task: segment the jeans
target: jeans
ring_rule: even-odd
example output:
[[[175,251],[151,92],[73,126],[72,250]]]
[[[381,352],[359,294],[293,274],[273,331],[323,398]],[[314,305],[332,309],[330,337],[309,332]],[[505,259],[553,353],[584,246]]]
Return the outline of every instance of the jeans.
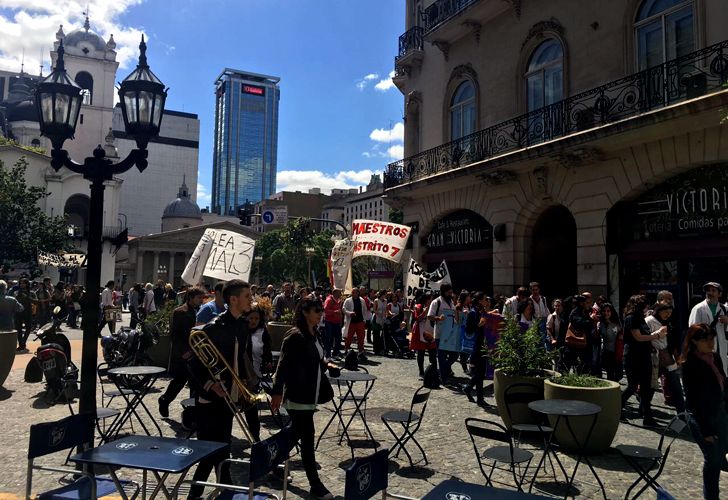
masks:
[[[437,366],[437,353],[436,349],[430,349],[426,350],[417,350],[417,360],[419,371],[419,376],[424,376],[424,364],[425,352],[427,352],[429,359],[430,364]]]
[[[16,315],[16,327],[18,334],[18,347],[25,350],[27,340],[31,332],[32,326],[32,315],[29,313],[23,313]]]
[[[628,384],[626,389],[622,392],[622,408],[636,391],[639,385],[640,404],[640,408],[643,418],[651,418],[651,401],[654,394],[652,387],[652,370],[651,359],[648,357],[639,357],[626,353],[625,364]]]
[[[471,357],[471,362],[473,365],[471,369],[471,377],[466,387],[469,391],[474,387],[476,391],[476,398],[479,403],[484,401],[483,382],[485,377],[487,364],[487,358],[483,356],[479,356],[477,357]]]
[[[69,309],[68,313],[67,324],[70,328],[76,328],[78,327],[77,322],[78,312],[72,305]]]
[[[314,443],[315,431],[313,419],[314,410],[287,410],[291,418],[291,423],[294,436],[294,441],[300,441],[301,456],[305,472],[310,485],[312,487],[322,484],[319,477],[315,458]]]
[[[685,403],[683,389],[681,382],[681,369],[679,368],[672,371],[666,370],[664,374],[664,380],[667,386],[667,391],[671,397],[671,401],[674,405],[678,414],[685,410]]]
[[[590,371],[591,375],[600,378],[602,377],[601,354],[601,346],[597,341],[590,346],[591,352],[590,367]]]
[[[704,441],[704,437],[694,419],[690,418],[690,428],[693,434],[695,440],[699,446],[704,456],[703,473],[703,492],[705,500],[718,500],[720,497],[719,492],[720,474],[722,469],[726,468],[726,454],[728,451],[728,416],[723,412],[722,419],[723,425],[718,427],[718,435],[713,444]]]
[[[334,344],[338,330],[338,338],[340,339],[341,333],[341,325],[338,323],[326,321],[324,323],[324,333],[323,337],[325,356],[330,359],[331,355],[333,346],[334,348],[334,354],[338,356],[340,347],[339,346],[340,342],[339,340],[339,344]]]
[[[457,360],[459,356],[459,352],[449,351],[445,351],[438,348],[437,353],[437,358],[441,381],[443,384],[450,375],[452,371],[451,367],[453,363]],[[436,342],[439,347],[439,339],[437,339]]]

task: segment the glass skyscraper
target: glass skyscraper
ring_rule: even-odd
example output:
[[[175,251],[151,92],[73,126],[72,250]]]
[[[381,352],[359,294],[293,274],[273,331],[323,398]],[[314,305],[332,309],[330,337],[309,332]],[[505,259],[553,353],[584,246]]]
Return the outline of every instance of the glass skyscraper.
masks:
[[[235,215],[238,207],[248,201],[255,203],[267,198],[275,192],[277,160],[278,111],[280,94],[279,82],[280,78],[226,68],[215,81],[216,100],[213,163],[212,212],[223,215]]]

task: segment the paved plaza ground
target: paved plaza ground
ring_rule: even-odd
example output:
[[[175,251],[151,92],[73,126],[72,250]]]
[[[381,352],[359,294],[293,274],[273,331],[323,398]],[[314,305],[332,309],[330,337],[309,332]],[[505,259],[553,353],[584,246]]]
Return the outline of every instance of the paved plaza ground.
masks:
[[[450,478],[484,484],[464,423],[465,417],[477,417],[499,421],[491,391],[487,393],[487,401],[493,406],[485,410],[471,403],[452,386],[433,391],[418,437],[428,455],[429,465],[420,464],[411,469],[403,454],[390,462],[390,491],[419,498],[441,481]],[[22,496],[26,478],[26,457],[29,427],[33,423],[55,420],[67,416],[69,411],[66,405],[47,406],[42,400],[42,384],[28,384],[23,381],[24,362],[17,364],[5,384],[5,391],[0,392],[0,412],[3,431],[0,436],[3,464],[0,468],[0,500]],[[390,447],[394,442],[379,419],[386,410],[408,407],[412,395],[422,382],[418,380],[416,361],[371,356],[366,368],[377,377],[366,411],[367,420],[380,446]],[[698,447],[688,435],[674,444],[660,481],[677,499],[700,498],[702,457]],[[322,440],[317,452],[322,478],[334,495],[343,496],[344,470],[352,461],[348,446],[338,444],[333,427]],[[613,449],[604,455],[591,458],[606,487],[608,499],[623,498],[628,486],[638,477]],[[621,424],[613,446],[622,443],[656,446],[659,439],[659,430],[641,428],[634,400],[628,411],[629,419]],[[168,380],[160,379],[146,400],[150,409],[159,420],[165,436],[186,436],[179,424],[181,411],[180,398],[170,408],[170,419],[158,417],[156,400]],[[600,498],[601,494],[595,481],[586,468],[579,468],[574,494],[580,498]],[[289,498],[306,498],[308,486],[298,455],[292,461],[293,482],[289,489]],[[665,406],[660,394],[655,399],[655,415],[663,425],[675,412]],[[34,476],[34,492],[57,485],[55,476],[38,474]],[[554,486],[553,479],[543,475],[537,482],[542,494],[557,494],[563,490]],[[242,433],[236,429],[233,455],[246,456],[247,443],[239,438]],[[317,433],[321,430],[331,414],[325,409],[316,415]],[[364,440],[362,424],[355,423],[351,435],[358,440]],[[364,456],[370,452],[362,441],[355,450],[357,456]],[[242,483],[246,470],[234,469],[233,476]],[[133,471],[120,470],[121,477],[140,478]],[[51,457],[47,462],[58,464],[65,460],[65,455]],[[264,483],[261,488],[276,492],[279,484]],[[263,417],[264,428],[276,429],[271,419]],[[458,364],[453,368],[460,381],[466,381]],[[728,492],[728,475],[721,482],[722,491]],[[510,476],[496,473],[496,477],[510,484]],[[80,338],[79,331],[70,331],[71,338]],[[654,492],[650,490],[642,497],[655,498]],[[564,461],[567,467],[574,462],[567,456]],[[81,350],[77,348],[73,357],[78,358]]]

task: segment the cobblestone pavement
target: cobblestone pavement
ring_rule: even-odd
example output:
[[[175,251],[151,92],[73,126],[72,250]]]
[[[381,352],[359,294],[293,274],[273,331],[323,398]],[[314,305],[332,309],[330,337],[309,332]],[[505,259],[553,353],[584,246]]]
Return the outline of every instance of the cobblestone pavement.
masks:
[[[453,387],[433,391],[422,426],[417,436],[427,453],[429,465],[420,464],[411,469],[404,455],[390,462],[390,492],[420,497],[444,479],[453,478],[471,482],[483,483],[464,424],[464,418],[474,416],[499,421],[495,408],[484,410],[471,403]],[[65,405],[47,406],[42,399],[42,384],[25,384],[22,369],[16,369],[11,374],[0,397],[0,412],[4,432],[0,433],[0,446],[4,463],[0,469],[0,499],[23,495],[26,475],[26,458],[29,424],[53,420],[69,415]],[[390,409],[408,407],[412,394],[420,384],[414,360],[372,357],[367,367],[377,378],[365,415],[372,431],[381,446],[391,446],[393,441],[380,421],[381,414]],[[675,442],[660,481],[677,499],[700,498],[702,457],[697,446],[688,436]],[[321,442],[317,454],[322,479],[335,495],[343,495],[344,469],[352,462],[348,446],[338,444],[335,423]],[[627,488],[638,477],[623,461],[614,449],[607,454],[591,458],[605,485],[609,499],[623,498]],[[642,429],[633,405],[627,413],[633,417],[621,424],[614,444],[627,443],[656,446],[659,439],[658,430]],[[574,494],[580,498],[601,498],[596,481],[585,467],[579,469]],[[298,457],[294,457],[292,468],[294,480],[289,489],[289,498],[306,498],[308,486]],[[179,400],[171,406],[171,419],[160,419],[164,435],[169,436],[184,435],[179,425],[181,409]],[[664,405],[661,395],[656,395],[655,416],[664,424],[674,412]],[[38,474],[34,482],[34,491],[41,491],[56,484],[54,476]],[[564,491],[555,487],[551,479],[544,475],[536,482],[546,494]],[[331,413],[324,409],[315,418],[318,433]],[[245,442],[235,439],[233,455],[246,455]],[[145,402],[157,417],[156,393],[150,393]],[[363,428],[359,422],[352,426],[352,437],[363,439]],[[57,464],[62,463],[66,455],[51,457],[47,462]],[[511,484],[510,475],[496,473],[496,478]],[[121,470],[121,476],[139,479],[133,471]],[[370,453],[366,447],[356,447],[357,457]],[[245,471],[235,469],[232,475],[241,482]],[[271,418],[263,417],[264,427],[274,428]],[[158,391],[166,385],[166,380],[160,379],[154,388]],[[276,491],[277,483],[263,484],[263,488]],[[728,478],[722,479],[722,490],[728,493]],[[456,364],[454,370],[464,383],[460,367]],[[573,461],[567,456],[564,461],[568,470]],[[648,491],[644,497],[654,499],[654,492]],[[486,400],[494,406],[491,395]]]

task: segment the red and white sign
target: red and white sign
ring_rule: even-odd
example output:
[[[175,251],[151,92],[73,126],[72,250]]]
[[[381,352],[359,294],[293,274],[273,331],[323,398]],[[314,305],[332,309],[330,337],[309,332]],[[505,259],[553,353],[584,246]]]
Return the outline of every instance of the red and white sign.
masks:
[[[265,95],[265,90],[263,87],[259,87],[250,85],[243,85],[242,88],[242,92],[248,94],[258,95],[261,96]]]
[[[411,231],[409,226],[380,221],[364,220],[353,220],[351,228],[351,238],[354,243],[353,257],[368,256],[380,257],[399,263]]]

